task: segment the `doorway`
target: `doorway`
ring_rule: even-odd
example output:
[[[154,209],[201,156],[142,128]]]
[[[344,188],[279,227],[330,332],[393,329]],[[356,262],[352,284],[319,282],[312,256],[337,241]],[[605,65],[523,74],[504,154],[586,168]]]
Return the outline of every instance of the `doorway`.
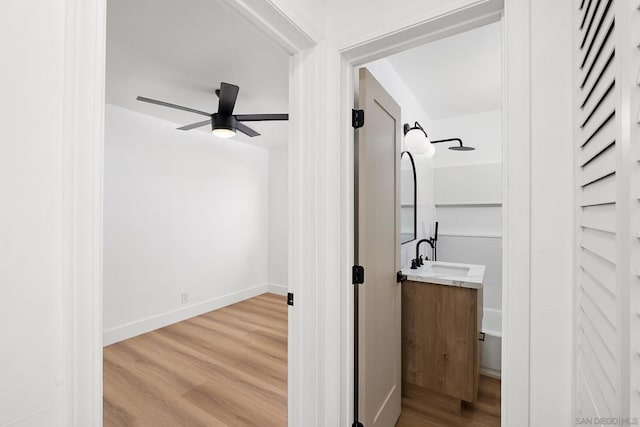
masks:
[[[103,335],[104,424],[108,426],[179,424],[210,425],[287,425],[288,161],[288,123],[273,114],[287,115],[289,54],[238,13],[220,1],[107,1],[106,107],[104,156]],[[225,39],[227,43],[206,42]],[[211,26],[212,15],[218,23]]]
[[[402,325],[402,412],[397,425],[451,425],[468,422],[497,426],[501,424],[502,326],[503,291],[502,274],[509,266],[503,264],[503,151],[503,47],[501,22],[497,21],[460,32],[438,40],[359,65],[360,75],[366,69],[401,107],[405,135],[413,129],[430,137],[431,151],[403,145],[403,150],[414,151],[406,176],[414,180],[411,186],[401,189],[400,216],[402,244],[401,273],[410,276],[408,284],[403,284]],[[428,267],[482,269],[481,279],[468,285],[460,276],[452,282],[456,287],[470,288],[474,316],[466,321],[446,317],[418,316],[419,312],[431,310],[424,307],[417,311],[411,309],[412,300],[427,302],[449,286],[441,275],[435,279],[431,297],[420,299],[420,279],[413,277],[423,270],[419,263],[425,255]],[[355,376],[360,385],[354,394],[356,420],[371,425],[385,411],[371,412],[372,384],[383,384],[382,379],[364,381],[362,375],[379,375],[367,368],[373,356],[361,353],[372,347],[370,334],[384,337],[375,319],[367,320],[362,312],[370,302],[361,292],[371,293],[371,287],[380,286],[370,276],[369,284],[356,285],[355,309],[360,321],[354,334],[359,341],[366,339],[366,345],[356,343]],[[436,336],[445,332],[457,342],[483,341],[467,350],[448,343],[452,340]],[[428,331],[415,332],[419,321],[440,325],[432,337]],[[475,326],[469,337],[444,325],[457,324],[466,329],[472,322]],[[367,100],[361,77],[358,95],[361,109]],[[357,146],[370,142],[360,128],[356,132]],[[373,358],[384,353],[390,344],[388,340],[379,344]],[[468,372],[470,391],[464,393],[464,386],[454,384],[467,382],[459,372]],[[432,357],[434,365],[415,356],[416,351]],[[431,246],[421,252],[415,244],[426,242]],[[363,158],[357,158],[357,169],[362,170]],[[431,336],[427,343],[420,343],[420,336]],[[453,361],[468,356],[468,362]],[[359,218],[366,215],[359,206]],[[435,362],[440,357],[446,359],[445,363]],[[436,260],[436,244],[441,249]]]
[[[500,426],[500,409],[502,281],[502,92],[501,23],[494,22],[365,64],[360,70],[359,106],[369,118],[368,124],[376,130],[381,120],[373,116],[380,101],[368,102],[371,83],[362,80],[362,72],[369,73],[396,102],[402,112],[396,117],[404,131],[403,153],[410,159],[399,166],[401,176],[399,209],[401,245],[400,270],[410,279],[398,286],[390,279],[388,287],[402,291],[402,327],[395,332],[402,335],[402,386],[403,402],[399,425],[451,425],[463,422],[481,422],[487,425]],[[381,333],[380,318],[387,327],[392,323],[379,306],[373,311],[365,307],[372,303],[368,295],[375,288],[386,288],[376,281],[380,275],[366,260],[357,259],[370,272],[364,286],[357,285],[360,295],[360,339],[366,339],[366,346],[360,345],[361,376],[376,376],[381,371],[392,371],[388,364],[370,371],[366,368],[389,347],[391,341]],[[365,170],[377,144],[390,145],[370,139],[366,125],[358,131],[358,170]],[[368,413],[369,395],[382,380],[365,379],[359,395],[362,420],[365,425],[374,424],[375,417]],[[375,217],[376,229],[363,231],[368,238],[383,228],[379,220],[385,202],[372,209],[360,205],[359,223],[366,224]],[[381,340],[377,351],[367,353],[373,332]],[[373,178],[369,177],[361,193],[370,202],[366,189]],[[370,255],[372,248],[364,244],[365,255]],[[458,309],[469,304],[468,311]],[[387,155],[387,163],[395,157]]]

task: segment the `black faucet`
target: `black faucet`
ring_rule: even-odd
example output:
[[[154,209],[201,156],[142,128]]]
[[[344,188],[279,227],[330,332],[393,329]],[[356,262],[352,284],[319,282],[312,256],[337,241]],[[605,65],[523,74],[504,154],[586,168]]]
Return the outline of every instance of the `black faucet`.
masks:
[[[435,224],[435,238],[431,237],[428,239],[422,239],[417,242],[416,247],[416,257],[411,262],[411,269],[416,269],[424,264],[424,260],[420,252],[420,245],[425,242],[429,244],[433,251],[433,261],[436,261],[436,247],[438,236],[438,221]],[[426,259],[428,260],[428,256]]]
[[[417,242],[416,247],[416,256],[414,260],[412,260],[412,269],[416,268],[424,264],[424,259],[420,253],[420,245],[425,242],[429,244],[433,250],[434,248],[435,241],[432,237],[428,239],[422,239]]]

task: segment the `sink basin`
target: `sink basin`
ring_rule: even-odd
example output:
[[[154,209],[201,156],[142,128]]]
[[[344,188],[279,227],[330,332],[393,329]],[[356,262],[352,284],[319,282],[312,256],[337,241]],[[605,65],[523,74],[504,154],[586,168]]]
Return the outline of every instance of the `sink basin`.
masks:
[[[470,270],[470,267],[464,266],[457,266],[445,265],[435,262],[430,265],[425,267],[424,270],[425,273],[431,272],[436,275],[457,276],[467,276]]]
[[[409,280],[430,283],[473,288],[477,289],[482,287],[484,279],[485,266],[481,265],[434,261],[427,261],[423,266],[417,269],[403,269],[403,274],[407,275]]]

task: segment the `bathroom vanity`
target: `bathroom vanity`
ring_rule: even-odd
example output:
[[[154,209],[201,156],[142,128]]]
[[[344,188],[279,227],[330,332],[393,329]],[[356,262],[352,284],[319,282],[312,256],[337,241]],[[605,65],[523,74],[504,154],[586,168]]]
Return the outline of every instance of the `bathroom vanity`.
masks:
[[[402,271],[409,279],[402,284],[402,367],[403,395],[417,397],[440,408],[460,414],[462,401],[476,402],[478,391],[481,350],[481,333],[483,302],[482,287],[484,276],[484,266],[441,262],[428,262],[418,269],[406,269]]]

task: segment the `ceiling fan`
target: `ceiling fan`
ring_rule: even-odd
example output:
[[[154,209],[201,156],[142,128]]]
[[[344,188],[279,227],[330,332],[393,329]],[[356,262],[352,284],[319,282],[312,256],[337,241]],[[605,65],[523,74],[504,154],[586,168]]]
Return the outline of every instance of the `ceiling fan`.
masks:
[[[222,82],[220,86],[215,92],[219,99],[218,111],[215,113],[210,113],[162,101],[139,96],[135,99],[141,101],[177,109],[210,117],[206,120],[176,128],[185,131],[205,126],[210,124],[214,135],[219,137],[226,138],[233,137],[239,131],[251,137],[259,136],[261,134],[241,122],[262,121],[284,121],[288,120],[288,114],[233,114],[234,109],[239,90],[237,85]]]

